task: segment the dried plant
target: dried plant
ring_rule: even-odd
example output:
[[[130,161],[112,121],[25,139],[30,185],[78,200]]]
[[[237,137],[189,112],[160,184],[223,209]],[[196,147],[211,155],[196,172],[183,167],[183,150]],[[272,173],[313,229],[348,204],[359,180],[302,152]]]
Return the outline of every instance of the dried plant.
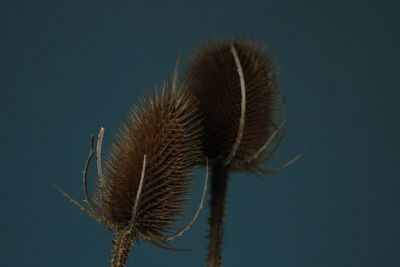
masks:
[[[151,97],[134,110],[118,136],[104,170],[102,169],[101,151],[104,129],[101,127],[96,149],[92,135],[89,155],[83,171],[84,206],[59,189],[71,201],[92,217],[105,224],[116,234],[113,244],[111,267],[125,267],[130,249],[135,239],[139,238],[144,239],[161,248],[177,250],[168,242],[188,230],[196,220],[203,205],[207,189],[208,175],[207,171],[202,197],[199,206],[190,222],[174,233],[174,228],[184,213],[183,205],[187,194],[191,191],[191,176],[194,168],[202,163],[208,166],[208,158],[212,165],[211,190],[211,208],[207,267],[222,267],[221,253],[223,246],[225,203],[228,181],[230,171],[239,171],[260,174],[268,174],[282,170],[300,158],[302,153],[280,167],[272,170],[262,169],[260,165],[270,159],[278,149],[282,141],[282,131],[287,121],[287,118],[278,88],[277,75],[273,61],[261,44],[244,39],[225,39],[208,43],[201,47],[192,58],[188,70],[185,75],[186,84],[178,90],[178,73],[176,69],[172,83],[165,85],[160,98],[155,91]],[[97,160],[98,186],[93,196],[87,192],[87,169],[95,155]],[[278,123],[278,114],[283,114],[283,119]]]
[[[211,215],[209,220],[210,228],[207,265],[211,267],[222,266],[221,259],[223,232],[223,223],[225,200],[229,171],[244,171],[256,173],[270,173],[282,169],[266,170],[260,168],[260,164],[270,158],[277,150],[282,140],[281,130],[286,121],[286,116],[279,125],[276,121],[276,114],[282,110],[278,89],[276,69],[271,57],[267,55],[264,47],[260,44],[243,39],[230,40],[230,39],[208,43],[200,48],[190,62],[189,69],[186,74],[187,90],[200,100],[200,110],[204,115],[203,125],[205,133],[203,139],[204,155],[209,158],[212,165],[211,190]],[[295,161],[297,157],[281,167],[283,168]]]
[[[183,205],[187,195],[191,190],[190,176],[201,158],[201,136],[203,131],[200,116],[198,110],[198,100],[181,90],[176,90],[177,82],[175,75],[172,85],[172,90],[165,86],[161,98],[154,92],[151,98],[132,111],[127,123],[123,127],[112,149],[111,155],[103,171],[101,164],[101,146],[104,133],[104,128],[100,130],[96,150],[93,144],[93,136],[91,140],[90,152],[83,173],[84,201],[89,208],[83,206],[60,189],[64,195],[88,214],[106,225],[116,234],[113,244],[111,267],[125,267],[131,245],[136,238],[141,238],[149,241],[154,245],[164,248],[171,248],[168,242],[189,229],[196,219],[203,205],[207,186],[207,174],[200,204],[195,214],[189,223],[176,232],[172,232],[178,221],[183,215]],[[97,158],[98,186],[94,196],[90,197],[87,188],[87,172],[88,166],[95,153]]]

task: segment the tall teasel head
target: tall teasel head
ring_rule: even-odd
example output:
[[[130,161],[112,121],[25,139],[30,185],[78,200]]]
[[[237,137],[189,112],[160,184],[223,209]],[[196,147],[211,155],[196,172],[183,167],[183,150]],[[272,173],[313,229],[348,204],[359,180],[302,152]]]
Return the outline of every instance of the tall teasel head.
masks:
[[[282,139],[280,131],[285,122],[286,118],[280,123],[276,122],[277,113],[283,110],[278,89],[277,74],[273,61],[262,45],[245,39],[225,39],[225,40],[210,42],[199,49],[192,58],[186,73],[187,90],[198,98],[200,102],[199,108],[203,115],[204,136],[203,141],[203,154],[209,158],[212,164],[211,189],[211,198],[210,202],[211,210],[207,267],[222,267],[221,256],[223,244],[223,222],[229,171],[245,171],[259,173],[267,173],[279,170],[262,170],[259,165],[273,155],[278,148]],[[280,168],[286,167],[290,162]]]
[[[114,246],[111,266],[116,267],[125,266],[132,243],[135,238],[142,238],[162,247],[170,240],[180,235],[191,227],[198,215],[203,204],[206,188],[205,184],[201,203],[193,218],[187,225],[176,232],[171,234],[179,219],[183,214],[183,205],[187,195],[191,190],[191,176],[195,167],[200,163],[201,155],[201,136],[203,132],[197,99],[182,90],[170,89],[168,84],[159,97],[156,93],[132,111],[127,122],[123,126],[116,140],[104,171],[101,166],[101,143],[103,136],[103,128],[100,133],[96,151],[99,182],[97,190],[92,198],[88,195],[86,185],[86,169],[95,152],[92,141],[91,151],[84,170],[84,183],[85,201],[90,208],[84,207],[63,192],[62,193],[90,215],[108,226],[116,235],[113,241]]]
[[[205,130],[205,134],[203,139],[205,155],[213,161],[224,161],[232,170],[245,171],[258,171],[258,165],[266,159],[278,146],[281,139],[277,131],[276,114],[280,107],[280,95],[278,90],[277,73],[272,59],[267,54],[263,45],[244,39],[227,39],[208,43],[199,49],[192,58],[186,75],[187,89],[200,100],[200,109],[204,115],[203,125]],[[271,142],[271,136],[276,137],[275,148],[269,153],[265,153],[266,144]]]

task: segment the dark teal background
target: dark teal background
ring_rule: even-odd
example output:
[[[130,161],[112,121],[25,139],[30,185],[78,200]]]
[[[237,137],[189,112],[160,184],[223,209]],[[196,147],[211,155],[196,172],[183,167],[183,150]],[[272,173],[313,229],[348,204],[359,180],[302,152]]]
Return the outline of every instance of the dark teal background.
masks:
[[[188,56],[202,41],[221,36],[242,36],[258,40],[266,44],[278,63],[282,86],[290,116],[283,146],[278,157],[266,166],[275,167],[308,148],[305,157],[278,175],[261,179],[253,175],[233,174],[229,188],[224,259],[226,267],[257,266],[303,266],[307,267],[332,266],[400,266],[400,211],[399,140],[400,30],[398,1],[210,1],[149,3],[145,6],[129,1],[0,1],[0,146],[1,150],[0,217],[0,265],[5,267],[108,266],[112,236],[106,229],[63,198],[50,184],[56,183],[77,199],[82,199],[81,172],[88,150],[88,137],[102,126],[106,128],[104,152],[108,150],[118,128],[140,96],[170,77],[178,54],[184,66]],[[128,266],[204,266],[205,250],[182,253],[161,250],[142,242],[134,247]],[[205,246],[208,211],[206,207],[199,220],[188,233],[174,242],[177,247],[200,248]],[[198,199],[202,172],[198,172],[194,199]]]

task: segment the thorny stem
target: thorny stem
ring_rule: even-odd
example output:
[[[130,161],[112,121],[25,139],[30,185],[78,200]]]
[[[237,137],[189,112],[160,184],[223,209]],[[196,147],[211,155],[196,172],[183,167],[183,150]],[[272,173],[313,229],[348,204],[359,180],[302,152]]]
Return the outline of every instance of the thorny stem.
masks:
[[[209,239],[208,251],[207,266],[210,267],[218,267],[222,266],[221,261],[221,255],[223,244],[223,224],[224,224],[223,220],[225,213],[225,201],[227,189],[228,179],[228,167],[224,166],[223,162],[218,162],[212,167],[211,186],[211,202],[210,200],[211,215],[209,221],[210,228],[208,237]]]
[[[125,267],[129,256],[130,249],[133,243],[134,239],[134,235],[131,229],[130,229],[123,231],[119,232],[113,240],[114,245],[112,250],[112,254],[111,267]]]
[[[223,220],[225,213],[225,201],[227,189],[229,165],[234,158],[242,140],[245,125],[246,107],[246,91],[244,74],[238,54],[234,44],[231,44],[231,52],[236,65],[240,83],[241,97],[241,112],[239,120],[239,126],[236,138],[231,151],[224,162],[216,162],[212,169],[211,186],[211,199],[210,203],[211,209],[211,216],[209,220],[210,229],[209,236],[208,257],[207,261],[208,267],[218,267],[222,266],[221,261],[221,255],[223,244]]]

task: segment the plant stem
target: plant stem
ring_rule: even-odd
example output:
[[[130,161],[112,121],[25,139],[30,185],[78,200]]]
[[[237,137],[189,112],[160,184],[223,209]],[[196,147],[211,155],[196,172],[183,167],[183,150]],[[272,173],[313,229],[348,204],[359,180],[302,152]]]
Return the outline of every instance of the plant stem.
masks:
[[[129,256],[129,252],[132,245],[133,244],[134,236],[131,230],[126,230],[128,231],[119,231],[113,241],[112,258],[111,263],[111,267],[126,267],[126,263]]]
[[[225,201],[227,188],[228,178],[228,169],[222,162],[218,162],[212,167],[211,186],[211,199],[210,203],[211,209],[211,215],[209,221],[210,228],[208,237],[209,239],[208,251],[207,266],[210,267],[218,267],[222,266],[221,261],[221,255],[223,244],[223,220],[225,213]]]

